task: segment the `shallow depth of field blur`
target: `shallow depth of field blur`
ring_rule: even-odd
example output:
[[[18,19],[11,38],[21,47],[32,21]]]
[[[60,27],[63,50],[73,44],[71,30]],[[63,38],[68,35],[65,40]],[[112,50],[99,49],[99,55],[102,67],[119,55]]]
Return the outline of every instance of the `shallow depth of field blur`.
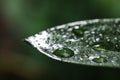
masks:
[[[29,45],[24,42],[24,38],[28,37],[48,28],[67,23],[76,21],[89,19],[104,18],[119,18],[120,16],[120,0],[0,0],[0,52],[0,80],[89,80],[87,79],[92,80],[111,80],[120,79],[120,69],[113,68],[95,67],[86,66],[73,64],[65,63],[54,60],[51,59],[42,54],[35,49],[30,45]]]

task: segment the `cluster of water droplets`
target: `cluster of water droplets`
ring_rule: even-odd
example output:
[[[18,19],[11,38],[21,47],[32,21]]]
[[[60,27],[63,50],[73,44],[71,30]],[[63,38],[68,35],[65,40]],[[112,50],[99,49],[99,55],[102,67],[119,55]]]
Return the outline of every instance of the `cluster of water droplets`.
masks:
[[[96,19],[95,20],[91,20],[85,21],[75,22],[64,25],[58,26],[39,33],[34,36],[32,36],[27,39],[25,39],[29,42],[41,52],[50,57],[54,59],[55,59],[67,62],[80,64],[91,65],[111,66],[120,66],[120,19],[104,19],[100,20]]]

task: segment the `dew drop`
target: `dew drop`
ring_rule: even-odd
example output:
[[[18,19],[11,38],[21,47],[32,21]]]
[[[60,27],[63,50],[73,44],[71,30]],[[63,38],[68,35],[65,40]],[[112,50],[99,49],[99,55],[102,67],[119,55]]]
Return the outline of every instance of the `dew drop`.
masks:
[[[93,49],[97,51],[105,51],[107,49],[105,49],[99,45],[94,45]]]
[[[100,39],[101,38],[96,38],[96,41],[99,41]]]
[[[95,62],[98,63],[106,63],[107,61],[108,60],[104,57],[98,57],[100,58],[95,58],[91,60]]]
[[[70,50],[72,49],[66,48],[59,48],[61,49],[57,49],[52,53],[59,57],[68,58],[73,56],[74,55],[74,51]]]
[[[77,28],[79,29],[73,29],[72,32],[78,37],[83,37],[85,29],[81,28]]]
[[[96,45],[93,45],[93,49],[99,51],[113,51],[120,52],[120,47],[119,43],[115,43],[111,41],[107,42],[108,41],[104,42],[99,42],[93,43]]]

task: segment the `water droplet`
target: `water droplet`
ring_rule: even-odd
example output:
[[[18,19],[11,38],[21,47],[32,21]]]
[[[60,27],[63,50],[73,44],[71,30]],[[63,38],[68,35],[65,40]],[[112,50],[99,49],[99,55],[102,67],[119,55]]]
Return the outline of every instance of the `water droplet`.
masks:
[[[98,63],[106,63],[107,61],[108,60],[104,57],[98,57],[100,58],[95,58],[91,60],[95,62]]]
[[[72,32],[78,37],[83,37],[85,29],[81,28],[77,28],[79,29],[73,29]]]
[[[101,37],[104,35],[100,34],[98,35]]]
[[[93,31],[90,33],[95,34],[95,32]]]
[[[94,43],[93,48],[94,50],[101,51],[115,51],[120,52],[120,47],[119,43],[116,43],[111,41],[107,42],[109,41],[105,41],[101,42],[98,42]]]
[[[93,48],[94,50],[99,51],[105,51],[105,49],[99,45],[94,45]]]
[[[74,55],[74,51],[70,50],[72,49],[66,48],[59,48],[61,49],[57,49],[52,53],[59,57],[68,58],[73,56]]]
[[[99,41],[100,39],[101,38],[96,38],[96,41]]]

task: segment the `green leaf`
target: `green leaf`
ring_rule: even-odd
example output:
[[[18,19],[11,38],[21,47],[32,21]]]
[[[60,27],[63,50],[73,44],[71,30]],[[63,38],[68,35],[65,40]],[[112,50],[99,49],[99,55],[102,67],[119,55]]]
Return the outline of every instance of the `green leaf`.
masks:
[[[83,65],[98,66],[116,67],[120,67],[120,19],[95,19],[93,20],[89,20],[74,22],[58,26],[51,28],[29,37],[25,39],[25,40],[31,44],[41,52],[51,58],[57,60],[65,62],[79,64]]]

